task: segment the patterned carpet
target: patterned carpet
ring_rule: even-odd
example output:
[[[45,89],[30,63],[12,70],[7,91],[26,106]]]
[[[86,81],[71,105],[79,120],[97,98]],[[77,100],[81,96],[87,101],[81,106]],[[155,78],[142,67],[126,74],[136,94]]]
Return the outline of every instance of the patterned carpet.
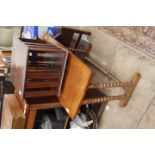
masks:
[[[108,34],[109,34],[118,39],[135,48],[143,53],[144,55],[145,56],[154,61],[155,61],[155,27],[149,26],[104,26],[106,27],[103,26],[99,27],[98,28],[98,29],[103,31]]]

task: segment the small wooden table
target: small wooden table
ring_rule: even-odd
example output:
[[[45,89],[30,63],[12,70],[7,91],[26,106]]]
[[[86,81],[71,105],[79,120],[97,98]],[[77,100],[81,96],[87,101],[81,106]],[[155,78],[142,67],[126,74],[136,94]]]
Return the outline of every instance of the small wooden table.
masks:
[[[32,98],[28,100],[22,100],[17,92],[15,92],[16,95],[23,109],[26,116],[26,120],[25,127],[27,129],[33,129],[34,127],[35,120],[36,118],[36,114],[38,110],[42,110],[49,109],[59,108],[63,106],[59,103],[59,99],[56,96],[43,98],[32,99]],[[90,98],[102,96],[105,96],[104,93],[97,89],[91,90],[92,89],[88,90],[86,94],[85,99]],[[99,120],[103,112],[104,108],[106,104],[106,103],[102,104],[98,104],[98,109],[96,113],[98,120]],[[85,102],[84,104],[81,105],[85,105]],[[96,103],[95,105],[97,105]]]

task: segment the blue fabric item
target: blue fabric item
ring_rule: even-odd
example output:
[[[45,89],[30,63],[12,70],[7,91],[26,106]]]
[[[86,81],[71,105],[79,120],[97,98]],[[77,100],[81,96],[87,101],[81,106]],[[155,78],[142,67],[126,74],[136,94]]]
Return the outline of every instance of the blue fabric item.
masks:
[[[47,33],[53,36],[56,36],[57,35],[59,30],[58,27],[54,26],[50,27],[48,27]]]
[[[24,37],[27,38],[32,39],[36,39],[38,36],[38,26],[24,26],[23,31],[24,33]]]

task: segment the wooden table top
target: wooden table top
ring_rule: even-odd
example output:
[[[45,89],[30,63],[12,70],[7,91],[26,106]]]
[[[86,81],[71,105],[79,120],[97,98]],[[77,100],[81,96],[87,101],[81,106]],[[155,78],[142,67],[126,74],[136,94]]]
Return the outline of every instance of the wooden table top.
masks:
[[[0,64],[6,65],[5,64],[7,63],[5,62],[4,62],[3,58],[7,57],[11,57],[11,51],[6,51],[0,50]]]

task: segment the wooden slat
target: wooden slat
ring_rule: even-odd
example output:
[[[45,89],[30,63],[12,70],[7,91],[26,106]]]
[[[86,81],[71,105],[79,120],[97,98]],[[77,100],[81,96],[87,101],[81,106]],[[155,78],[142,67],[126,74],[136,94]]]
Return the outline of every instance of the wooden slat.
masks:
[[[49,62],[45,61],[41,61],[33,60],[34,61],[30,61],[28,64],[28,66],[33,66],[31,67],[35,66],[33,67],[38,66],[45,66],[46,67],[47,66],[52,67],[53,65],[60,66],[61,68],[62,64],[62,61],[58,61],[52,62],[54,61],[47,61]]]
[[[54,67],[45,67],[47,68],[43,67],[28,67],[28,70],[27,70],[29,74],[34,73],[43,73],[41,74],[48,73],[62,73],[63,69],[60,67],[56,67],[58,66]]]
[[[45,50],[46,49],[54,51],[58,51],[56,50],[61,51],[60,49],[55,46],[53,48],[53,46],[39,45],[40,46],[33,44],[35,45],[27,45],[30,49],[33,48],[37,49],[35,48],[40,49],[44,49]]]
[[[63,26],[62,29],[65,30],[70,31],[75,33],[79,33],[89,35],[91,35],[91,32],[84,30],[82,30],[74,28]]]
[[[23,42],[27,45],[32,45],[45,46],[50,46],[51,48],[52,45],[45,43],[41,43],[37,42],[39,43],[35,42],[37,43],[25,41]]]
[[[37,79],[47,79],[56,78],[60,78],[61,77],[61,73],[44,73],[46,72],[40,73],[32,73],[28,72],[26,76],[27,79],[34,79],[32,78]]]
[[[63,69],[62,66],[58,65],[60,66],[56,65],[53,65],[49,67],[47,66],[39,66],[35,65],[37,66],[28,66],[28,71],[27,69],[28,73],[54,73],[54,72],[58,73],[62,73]]]
[[[52,51],[53,52],[49,51],[43,52],[38,51],[34,50],[36,51],[30,51],[29,53],[29,57],[33,54],[37,55],[38,56],[49,57],[49,56],[53,58],[54,57],[60,57],[64,56],[65,58],[66,54],[62,52]]]
[[[46,42],[40,39],[35,39],[35,40],[33,39],[29,39],[20,37],[19,40],[23,42],[28,42],[37,43],[48,44]]]
[[[40,61],[58,61],[62,59],[63,55],[55,55],[54,57],[53,53],[50,58],[50,56],[46,57],[41,56],[37,56],[37,59],[35,56],[35,60]],[[34,61],[34,57],[30,56],[29,57],[29,61]]]
[[[33,45],[37,46],[35,45],[39,46],[42,46],[51,47],[55,48],[56,46],[51,45],[47,43],[38,43],[28,42],[24,41],[25,44],[29,46],[32,46],[30,45],[35,46]]]
[[[56,52],[59,53],[57,52],[61,53],[65,52],[58,48],[56,49],[43,48],[37,47],[30,47],[29,49],[33,51],[45,52],[49,51],[47,52]]]
[[[26,98],[33,97],[47,96],[49,96],[56,95],[58,91],[59,90],[46,90],[48,91],[44,90],[40,90],[42,91],[25,91],[25,96]]]
[[[30,109],[34,110],[38,109],[36,110],[50,109],[62,107],[62,105],[58,102],[54,102],[56,103],[48,103],[38,104],[34,104],[30,105]]]
[[[26,101],[29,105],[38,105],[36,104],[40,105],[44,105],[48,104],[59,103],[58,97],[54,95],[55,96],[51,96],[45,97],[47,96],[42,97],[41,95],[41,97],[33,98],[27,98]]]
[[[52,71],[53,69],[54,67],[54,69],[57,68],[62,68],[62,65],[60,64],[56,65],[58,64],[54,64],[49,66],[42,64],[29,64],[28,67],[28,69],[35,69],[38,73],[40,70],[41,69],[47,71],[45,70],[49,70]],[[29,71],[30,70],[28,70],[28,71]]]
[[[30,82],[26,83],[25,88],[37,88],[35,87],[39,88],[52,87],[58,87],[60,83],[61,82],[52,81],[50,82]]]

